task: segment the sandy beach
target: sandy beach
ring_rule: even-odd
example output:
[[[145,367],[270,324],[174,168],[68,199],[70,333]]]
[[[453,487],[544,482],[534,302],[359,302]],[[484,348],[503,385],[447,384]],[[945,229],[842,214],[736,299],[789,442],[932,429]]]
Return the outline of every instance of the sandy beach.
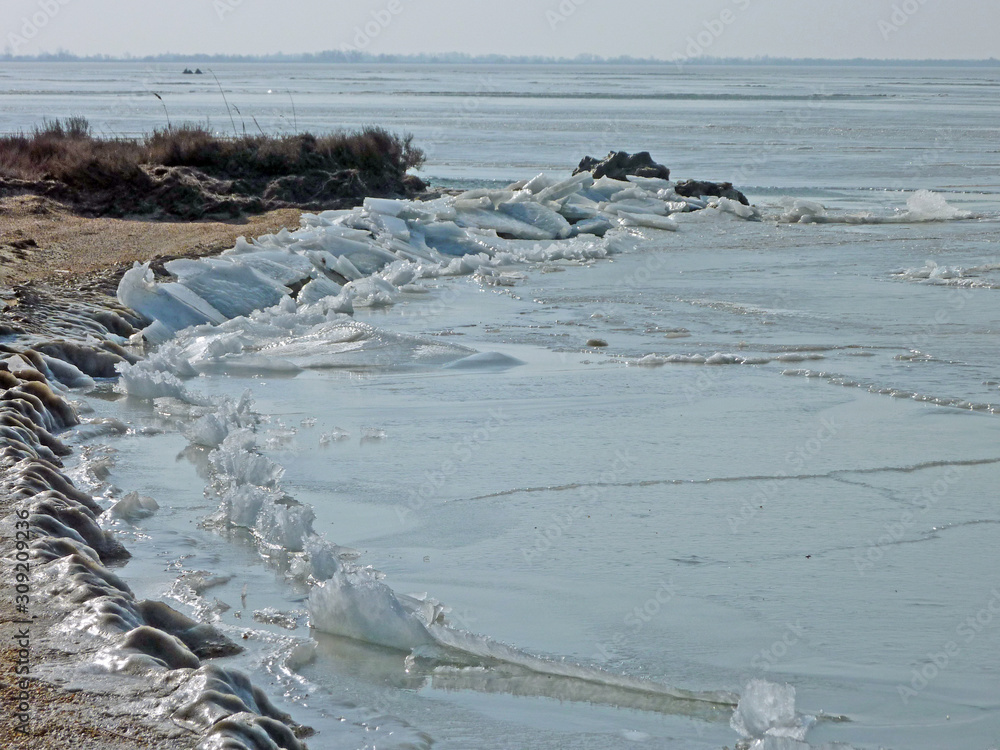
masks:
[[[178,257],[195,257],[217,253],[232,246],[238,236],[251,237],[298,225],[299,210],[279,209],[229,222],[209,221],[158,221],[141,218],[94,218],[79,216],[60,203],[41,196],[28,194],[0,197],[0,286],[10,287],[34,281],[67,279],[130,266],[133,262]]]

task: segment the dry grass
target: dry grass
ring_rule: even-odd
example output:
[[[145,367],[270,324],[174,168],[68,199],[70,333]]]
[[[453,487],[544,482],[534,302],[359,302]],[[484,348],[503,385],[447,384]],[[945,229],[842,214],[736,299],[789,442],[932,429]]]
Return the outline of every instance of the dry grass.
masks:
[[[156,132],[145,140],[146,164],[195,167],[214,177],[225,178],[295,175],[318,169],[328,171],[354,169],[371,174],[390,172],[401,174],[411,167],[419,166],[423,160],[423,153],[412,146],[412,136],[401,138],[380,128],[367,128],[358,132],[316,136],[308,133],[286,136],[244,136],[240,138],[221,138],[199,126],[186,125]]]
[[[0,177],[31,181],[44,180],[57,180],[75,188],[100,188],[123,182],[127,184],[142,180],[143,173],[140,167],[145,151],[142,143],[124,140],[104,140],[93,138],[86,120],[71,117],[64,125],[59,119],[46,124],[32,133],[0,138]]]
[[[98,189],[133,185],[139,189],[149,180],[143,167],[192,167],[218,179],[252,179],[304,174],[316,170],[332,172],[354,170],[376,178],[401,178],[409,168],[423,164],[423,153],[412,145],[412,136],[400,137],[381,128],[366,128],[360,131],[316,136],[308,133],[278,136],[221,137],[201,126],[190,124],[159,130],[141,140],[94,138],[85,118],[70,118],[64,122],[52,121],[28,134],[0,137],[0,178],[31,181],[56,180],[76,189]]]

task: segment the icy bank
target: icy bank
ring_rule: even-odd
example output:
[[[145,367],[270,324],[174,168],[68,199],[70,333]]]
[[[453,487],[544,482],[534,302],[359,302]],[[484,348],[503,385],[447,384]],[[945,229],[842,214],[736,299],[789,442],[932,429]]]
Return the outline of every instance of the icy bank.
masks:
[[[717,220],[761,220],[759,209],[722,195],[690,195],[691,189],[657,178],[632,176],[627,181],[581,173],[563,180],[543,175],[499,189],[478,189],[429,201],[368,198],[360,208],[303,215],[300,228],[248,241],[244,239],[218,257],[197,260],[181,259],[164,264],[171,279],[157,279],[147,265],[137,265],[123,276],[118,288],[118,300],[151,321],[141,334],[145,341],[162,344],[190,327],[219,327],[262,310],[350,315],[356,307],[389,307],[405,296],[424,292],[419,282],[440,277],[475,274],[494,278],[502,267],[525,263],[596,260],[619,253],[650,233],[677,232],[687,223]],[[966,220],[974,215],[949,205],[943,196],[922,189],[908,198],[907,209],[888,216],[830,213],[820,203],[788,199],[770,219],[790,223],[879,224]],[[250,338],[271,335],[267,320],[243,337],[228,336],[205,352],[205,361],[242,352]],[[303,364],[278,352],[271,359],[291,369],[333,365],[329,358]],[[243,355],[239,366],[251,367],[258,363]]]
[[[616,705],[627,705],[653,711],[717,716],[718,712],[729,712],[736,702],[736,695],[720,691],[694,692],[553,659],[536,656],[483,636],[459,630],[449,623],[450,608],[426,595],[407,595],[391,589],[380,572],[357,562],[357,552],[340,547],[313,529],[314,509],[292,498],[281,486],[285,468],[264,455],[257,441],[263,437],[248,393],[237,402],[221,401],[214,407],[186,404],[171,398],[156,399],[155,405],[161,412],[183,415],[188,424],[183,432],[193,444],[214,448],[208,456],[210,488],[221,504],[209,521],[220,528],[238,528],[252,535],[265,559],[279,554],[287,574],[310,586],[308,609],[311,627],[319,631],[399,651],[409,659],[416,659],[430,668],[495,671],[499,680],[515,679],[521,693]]]
[[[359,209],[303,215],[301,228],[238,243],[220,256],[199,260],[177,260],[164,264],[171,280],[157,280],[147,265],[137,265],[125,274],[118,288],[119,301],[152,321],[142,334],[146,341],[162,344],[183,329],[194,326],[218,326],[262,309],[278,307],[287,312],[322,304],[325,311],[350,314],[355,307],[390,306],[422,279],[471,274],[514,264],[561,260],[583,261],[607,257],[625,248],[641,231],[678,231],[677,215],[697,212],[757,220],[756,210],[728,197],[680,195],[668,180],[642,177],[620,180],[583,173],[564,179],[543,175],[496,190],[480,189],[428,201],[368,198]]]
[[[35,360],[72,382],[80,382],[63,359],[60,367],[31,348],[24,348],[0,365],[0,487],[14,512],[2,520],[5,552],[25,572],[25,612],[35,611],[33,646],[42,636],[40,623],[55,618],[54,630],[71,636],[77,647],[97,653],[83,663],[59,668],[73,670],[76,684],[100,684],[102,674],[127,675],[140,681],[149,697],[133,697],[132,711],[149,722],[167,720],[190,731],[203,748],[225,747],[240,750],[299,750],[303,747],[296,736],[299,727],[241,672],[207,663],[208,659],[237,653],[242,649],[213,627],[196,622],[158,601],[138,600],[125,582],[108,566],[130,556],[113,534],[99,526],[100,504],[74,484],[63,470],[62,457],[71,452],[56,435],[79,423],[76,412],[52,386],[44,373],[27,365]],[[154,500],[127,496],[112,512],[128,518],[155,510]],[[92,358],[90,372],[97,373],[99,356]],[[45,616],[38,620],[41,602],[45,603]]]
[[[249,533],[265,558],[281,557],[283,570],[309,588],[308,613],[314,630],[395,650],[458,683],[481,672],[513,679],[524,693],[670,712],[724,711],[727,720],[739,697],[724,691],[694,692],[529,653],[452,626],[448,607],[426,596],[408,596],[392,588],[380,572],[356,562],[357,554],[341,548],[314,529],[314,510],[289,495],[282,486],[284,468],[270,459],[249,395],[238,402],[209,399],[190,390],[185,380],[210,372],[294,373],[310,367],[508,366],[493,356],[435,340],[391,333],[352,319],[354,308],[391,305],[424,291],[423,280],[473,273],[502,280],[501,268],[533,262],[586,262],[608,257],[650,234],[667,244],[688,220],[736,222],[758,218],[756,209],[725,197],[684,197],[660,177],[622,181],[582,174],[562,180],[542,176],[498,190],[476,190],[432,201],[369,199],[358,209],[303,216],[301,228],[238,244],[218,258],[168,262],[169,280],[157,280],[147,267],[137,266],[123,278],[118,297],[153,320],[142,337],[159,344],[142,363],[121,366],[121,389],[134,397],[152,400],[161,414],[184,415],[184,434],[192,444],[209,449],[209,490],[219,501],[212,523]],[[700,364],[756,364],[756,360],[720,353]],[[783,361],[800,361],[808,355],[788,354]],[[644,365],[664,364],[668,361],[645,360]]]

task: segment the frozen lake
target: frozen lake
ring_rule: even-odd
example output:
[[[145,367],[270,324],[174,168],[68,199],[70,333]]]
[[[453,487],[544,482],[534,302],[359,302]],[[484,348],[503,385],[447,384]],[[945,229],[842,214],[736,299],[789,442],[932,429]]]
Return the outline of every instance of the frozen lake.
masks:
[[[88,448],[90,459],[114,451],[108,494],[136,490],[159,501],[159,514],[120,529],[134,558],[123,571],[139,596],[170,596],[252,644],[238,664],[273,684],[297,719],[320,729],[311,745],[457,748],[590,747],[722,748],[738,741],[726,695],[746,694],[751,679],[795,687],[797,716],[774,722],[814,747],[840,742],[858,748],[992,748],[1000,741],[1000,582],[997,578],[1000,363],[997,356],[1000,217],[996,152],[997,70],[507,68],[409,70],[283,66],[269,73],[293,90],[300,128],[375,123],[413,132],[429,152],[425,175],[472,188],[549,172],[566,177],[581,155],[615,148],[648,149],[680,178],[736,179],[763,214],[753,223],[722,212],[679,215],[679,232],[633,228],[606,242],[613,252],[513,259],[485,272],[437,275],[404,284],[388,306],[355,305],[354,318],[379,344],[352,350],[331,348],[334,333],[254,339],[264,359],[209,359],[184,386],[214,399],[252,392],[258,451],[285,469],[276,487],[316,513],[312,528],[382,574],[390,590],[439,600],[451,627],[484,636],[458,652],[427,643],[399,649],[395,635],[336,637],[336,611],[320,612],[321,629],[306,629],[310,585],[290,578],[296,556],[202,522],[219,508],[217,467],[175,429],[185,409],[100,393],[84,397],[98,415],[122,418],[138,433]],[[108,91],[139,90],[136,71],[113,83],[110,68],[24,66],[36,79],[4,79],[0,108],[29,122],[30,103],[105,120],[115,132],[141,131],[157,124],[155,107],[123,110]],[[264,105],[279,85],[255,67],[217,68],[220,79],[277,129],[285,104]],[[927,188],[948,198],[955,221],[913,212],[896,224],[914,190]],[[203,112],[210,95],[185,78],[167,100],[174,120]],[[824,203],[823,223],[794,223],[789,197]],[[223,576],[213,587],[190,586],[197,570]]]

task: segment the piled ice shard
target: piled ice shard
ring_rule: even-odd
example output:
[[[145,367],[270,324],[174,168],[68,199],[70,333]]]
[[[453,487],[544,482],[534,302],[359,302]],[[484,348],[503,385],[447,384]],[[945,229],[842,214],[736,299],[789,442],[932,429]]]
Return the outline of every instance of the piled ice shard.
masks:
[[[300,228],[248,241],[241,238],[233,248],[214,258],[173,260],[165,264],[170,280],[157,280],[148,265],[137,265],[123,277],[118,290],[119,301],[152,321],[142,334],[147,341],[162,343],[187,326],[216,325],[292,299],[299,307],[323,302],[328,310],[349,314],[355,306],[391,306],[400,292],[419,279],[468,274],[515,263],[602,258],[621,249],[622,243],[641,230],[678,230],[674,215],[695,211],[723,212],[745,219],[758,218],[755,209],[725,197],[702,198],[678,195],[672,182],[661,178],[630,176],[625,181],[584,172],[562,180],[545,174],[498,189],[478,189],[425,201],[368,198],[358,209],[303,215]]]
[[[157,280],[149,266],[136,266],[121,280],[118,299],[152,321],[141,335],[159,345],[140,363],[119,365],[120,388],[133,397],[153,400],[156,408],[189,415],[184,433],[193,444],[212,449],[208,461],[211,489],[221,502],[212,522],[249,532],[265,557],[279,550],[287,560],[289,574],[309,586],[308,612],[312,628],[410,653],[414,657],[469,666],[500,663],[539,677],[537,690],[549,695],[556,683],[571,695],[619,703],[625,693],[644,702],[695,701],[726,712],[735,701],[729,693],[697,693],[535,656],[450,626],[447,607],[426,596],[408,596],[390,589],[379,572],[353,561],[357,554],[337,546],[313,528],[313,509],[289,496],[281,487],[282,467],[266,456],[253,427],[257,418],[246,396],[238,404],[191,393],[182,380],[202,372],[243,370],[292,372],[305,367],[388,366],[407,358],[425,363],[482,362],[466,347],[384,331],[349,316],[355,307],[392,305],[400,296],[424,290],[419,280],[459,275],[498,276],[497,268],[524,263],[595,260],[620,252],[650,232],[678,229],[674,215],[695,211],[751,219],[754,210],[723,197],[708,201],[676,195],[672,183],[662,178],[596,179],[584,172],[563,180],[543,175],[499,189],[480,189],[427,201],[368,199],[357,209],[303,215],[300,228],[246,241],[215,258],[171,261],[164,266],[172,278]]]

